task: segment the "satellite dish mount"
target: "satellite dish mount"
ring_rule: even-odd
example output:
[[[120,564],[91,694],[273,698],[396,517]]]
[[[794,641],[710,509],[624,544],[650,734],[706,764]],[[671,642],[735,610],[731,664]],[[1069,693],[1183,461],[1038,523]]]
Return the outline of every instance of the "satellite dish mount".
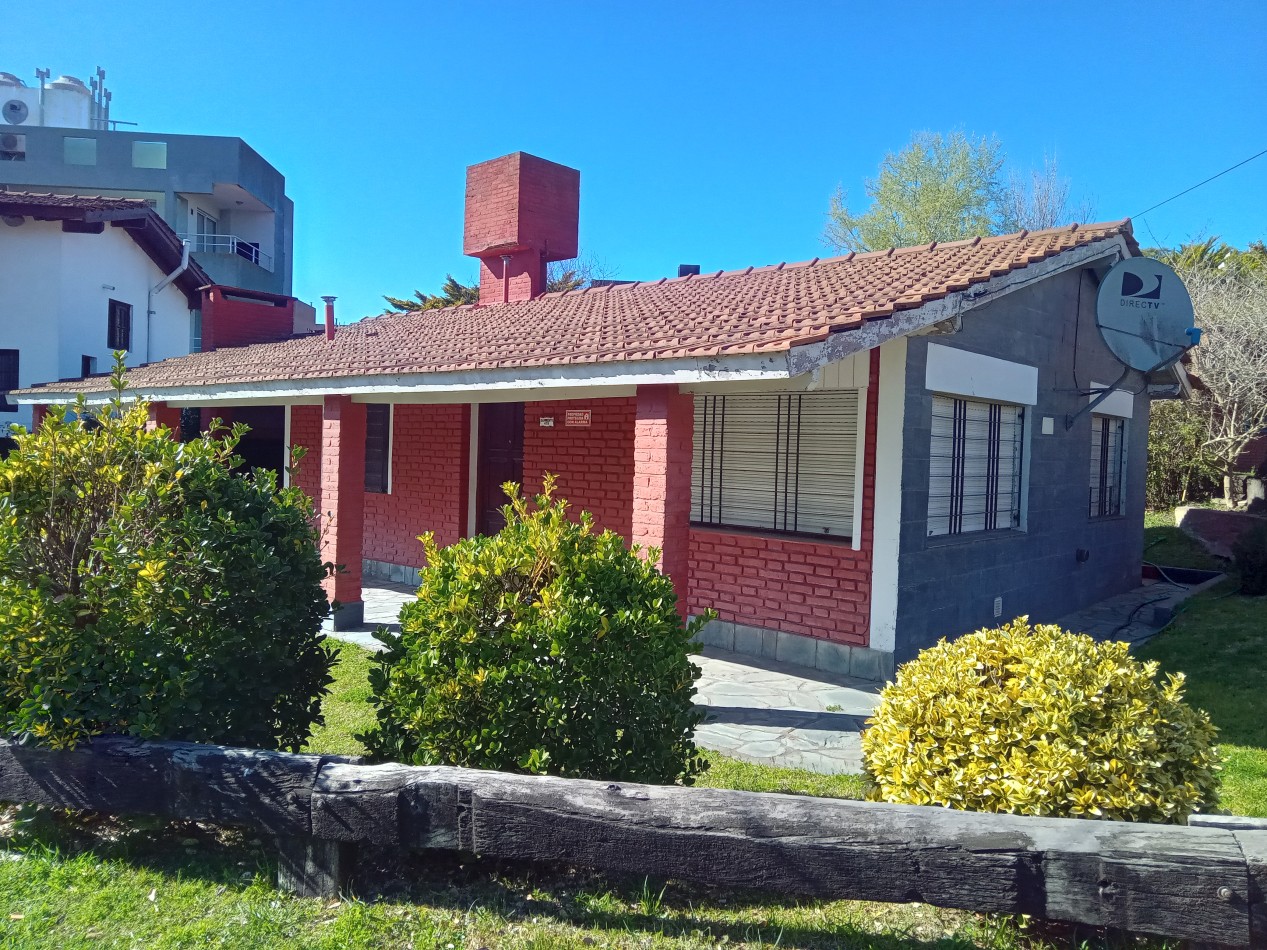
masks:
[[[1096,300],[1096,323],[1105,345],[1125,367],[1118,379],[1098,394],[1090,403],[1066,419],[1066,429],[1070,429],[1081,416],[1092,411],[1123,385],[1132,371],[1141,372],[1145,378],[1176,363],[1200,341],[1201,330],[1195,326],[1193,305],[1183,281],[1168,265],[1150,258],[1126,258],[1112,268],[1101,283]]]

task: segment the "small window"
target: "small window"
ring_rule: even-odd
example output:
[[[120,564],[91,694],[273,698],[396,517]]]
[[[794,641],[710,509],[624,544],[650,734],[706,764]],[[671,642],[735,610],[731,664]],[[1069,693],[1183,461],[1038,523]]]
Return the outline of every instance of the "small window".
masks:
[[[108,306],[108,323],[107,346],[112,351],[122,350],[126,351],[131,349],[132,316],[132,308],[130,304],[125,303],[111,299]]]
[[[167,169],[167,142],[134,141],[132,145],[132,166],[136,168]]]
[[[0,161],[24,162],[26,158],[26,135],[22,133],[16,133],[9,131],[0,131]]]
[[[18,406],[10,401],[8,397],[9,391],[20,388],[19,375],[19,351],[15,349],[0,349],[0,412],[10,413],[18,411]]]
[[[1019,527],[1024,420],[1024,407],[1011,404],[933,395],[928,514],[928,536],[941,536]]]
[[[190,341],[189,348],[191,353],[202,352],[202,314],[200,309],[191,311],[190,334]]]
[[[755,529],[848,540],[852,536],[859,405],[857,393],[851,391],[812,394],[697,396],[695,402],[691,520],[696,524]]]
[[[392,408],[390,404],[367,404],[365,467],[365,492],[385,494],[390,493],[391,425],[391,412]]]
[[[84,354],[81,358],[81,378],[85,378],[97,374],[97,357]]]
[[[1090,467],[1089,516],[1093,518],[1117,516],[1122,513],[1122,488],[1125,459],[1125,419],[1093,413]]]
[[[93,166],[97,164],[97,142],[95,138],[67,136],[63,139],[64,145],[63,159],[65,164]]]

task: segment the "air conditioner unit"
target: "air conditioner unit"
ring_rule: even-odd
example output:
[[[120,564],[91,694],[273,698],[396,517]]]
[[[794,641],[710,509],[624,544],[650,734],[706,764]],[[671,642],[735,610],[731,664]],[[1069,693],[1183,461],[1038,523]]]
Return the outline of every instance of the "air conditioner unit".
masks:
[[[26,149],[26,134],[2,132],[0,136],[0,161],[25,161]]]

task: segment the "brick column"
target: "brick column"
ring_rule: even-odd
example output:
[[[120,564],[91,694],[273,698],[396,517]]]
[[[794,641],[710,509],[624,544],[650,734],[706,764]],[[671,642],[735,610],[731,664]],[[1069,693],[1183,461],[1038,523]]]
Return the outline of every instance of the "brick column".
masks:
[[[339,601],[339,606],[326,621],[328,629],[340,630],[362,625],[364,613],[362,586],[366,407],[347,396],[325,396],[322,420],[321,480],[322,559],[343,566],[341,571],[323,582],[330,601]]]
[[[34,404],[32,407],[32,422],[30,430],[32,432],[38,431],[43,423],[48,407],[46,404]]]
[[[174,438],[179,439],[181,426],[181,412],[179,408],[169,406],[163,402],[150,402],[148,413],[147,430],[152,431],[162,426],[166,427],[171,433]]]
[[[689,535],[693,422],[693,399],[673,385],[654,385],[637,388],[634,452],[634,485],[631,541],[636,544],[662,550],[658,567],[675,582],[678,612],[685,616],[688,591]]]

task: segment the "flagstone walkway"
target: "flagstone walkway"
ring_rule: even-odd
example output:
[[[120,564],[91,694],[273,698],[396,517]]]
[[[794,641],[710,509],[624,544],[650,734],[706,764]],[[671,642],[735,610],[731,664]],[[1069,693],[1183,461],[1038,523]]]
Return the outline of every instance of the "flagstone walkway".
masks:
[[[694,660],[701,668],[696,701],[706,709],[705,719],[695,734],[699,745],[739,759],[760,764],[799,768],[825,773],[855,773],[861,770],[860,733],[877,702],[880,684],[854,679],[706,647]],[[1121,639],[1137,643],[1158,632],[1180,602],[1199,589],[1162,581],[1147,584],[1060,619],[1062,627],[1103,639]],[[397,631],[399,608],[416,593],[409,585],[366,579],[364,626],[332,635],[374,651],[384,649],[373,633],[381,625]]]

